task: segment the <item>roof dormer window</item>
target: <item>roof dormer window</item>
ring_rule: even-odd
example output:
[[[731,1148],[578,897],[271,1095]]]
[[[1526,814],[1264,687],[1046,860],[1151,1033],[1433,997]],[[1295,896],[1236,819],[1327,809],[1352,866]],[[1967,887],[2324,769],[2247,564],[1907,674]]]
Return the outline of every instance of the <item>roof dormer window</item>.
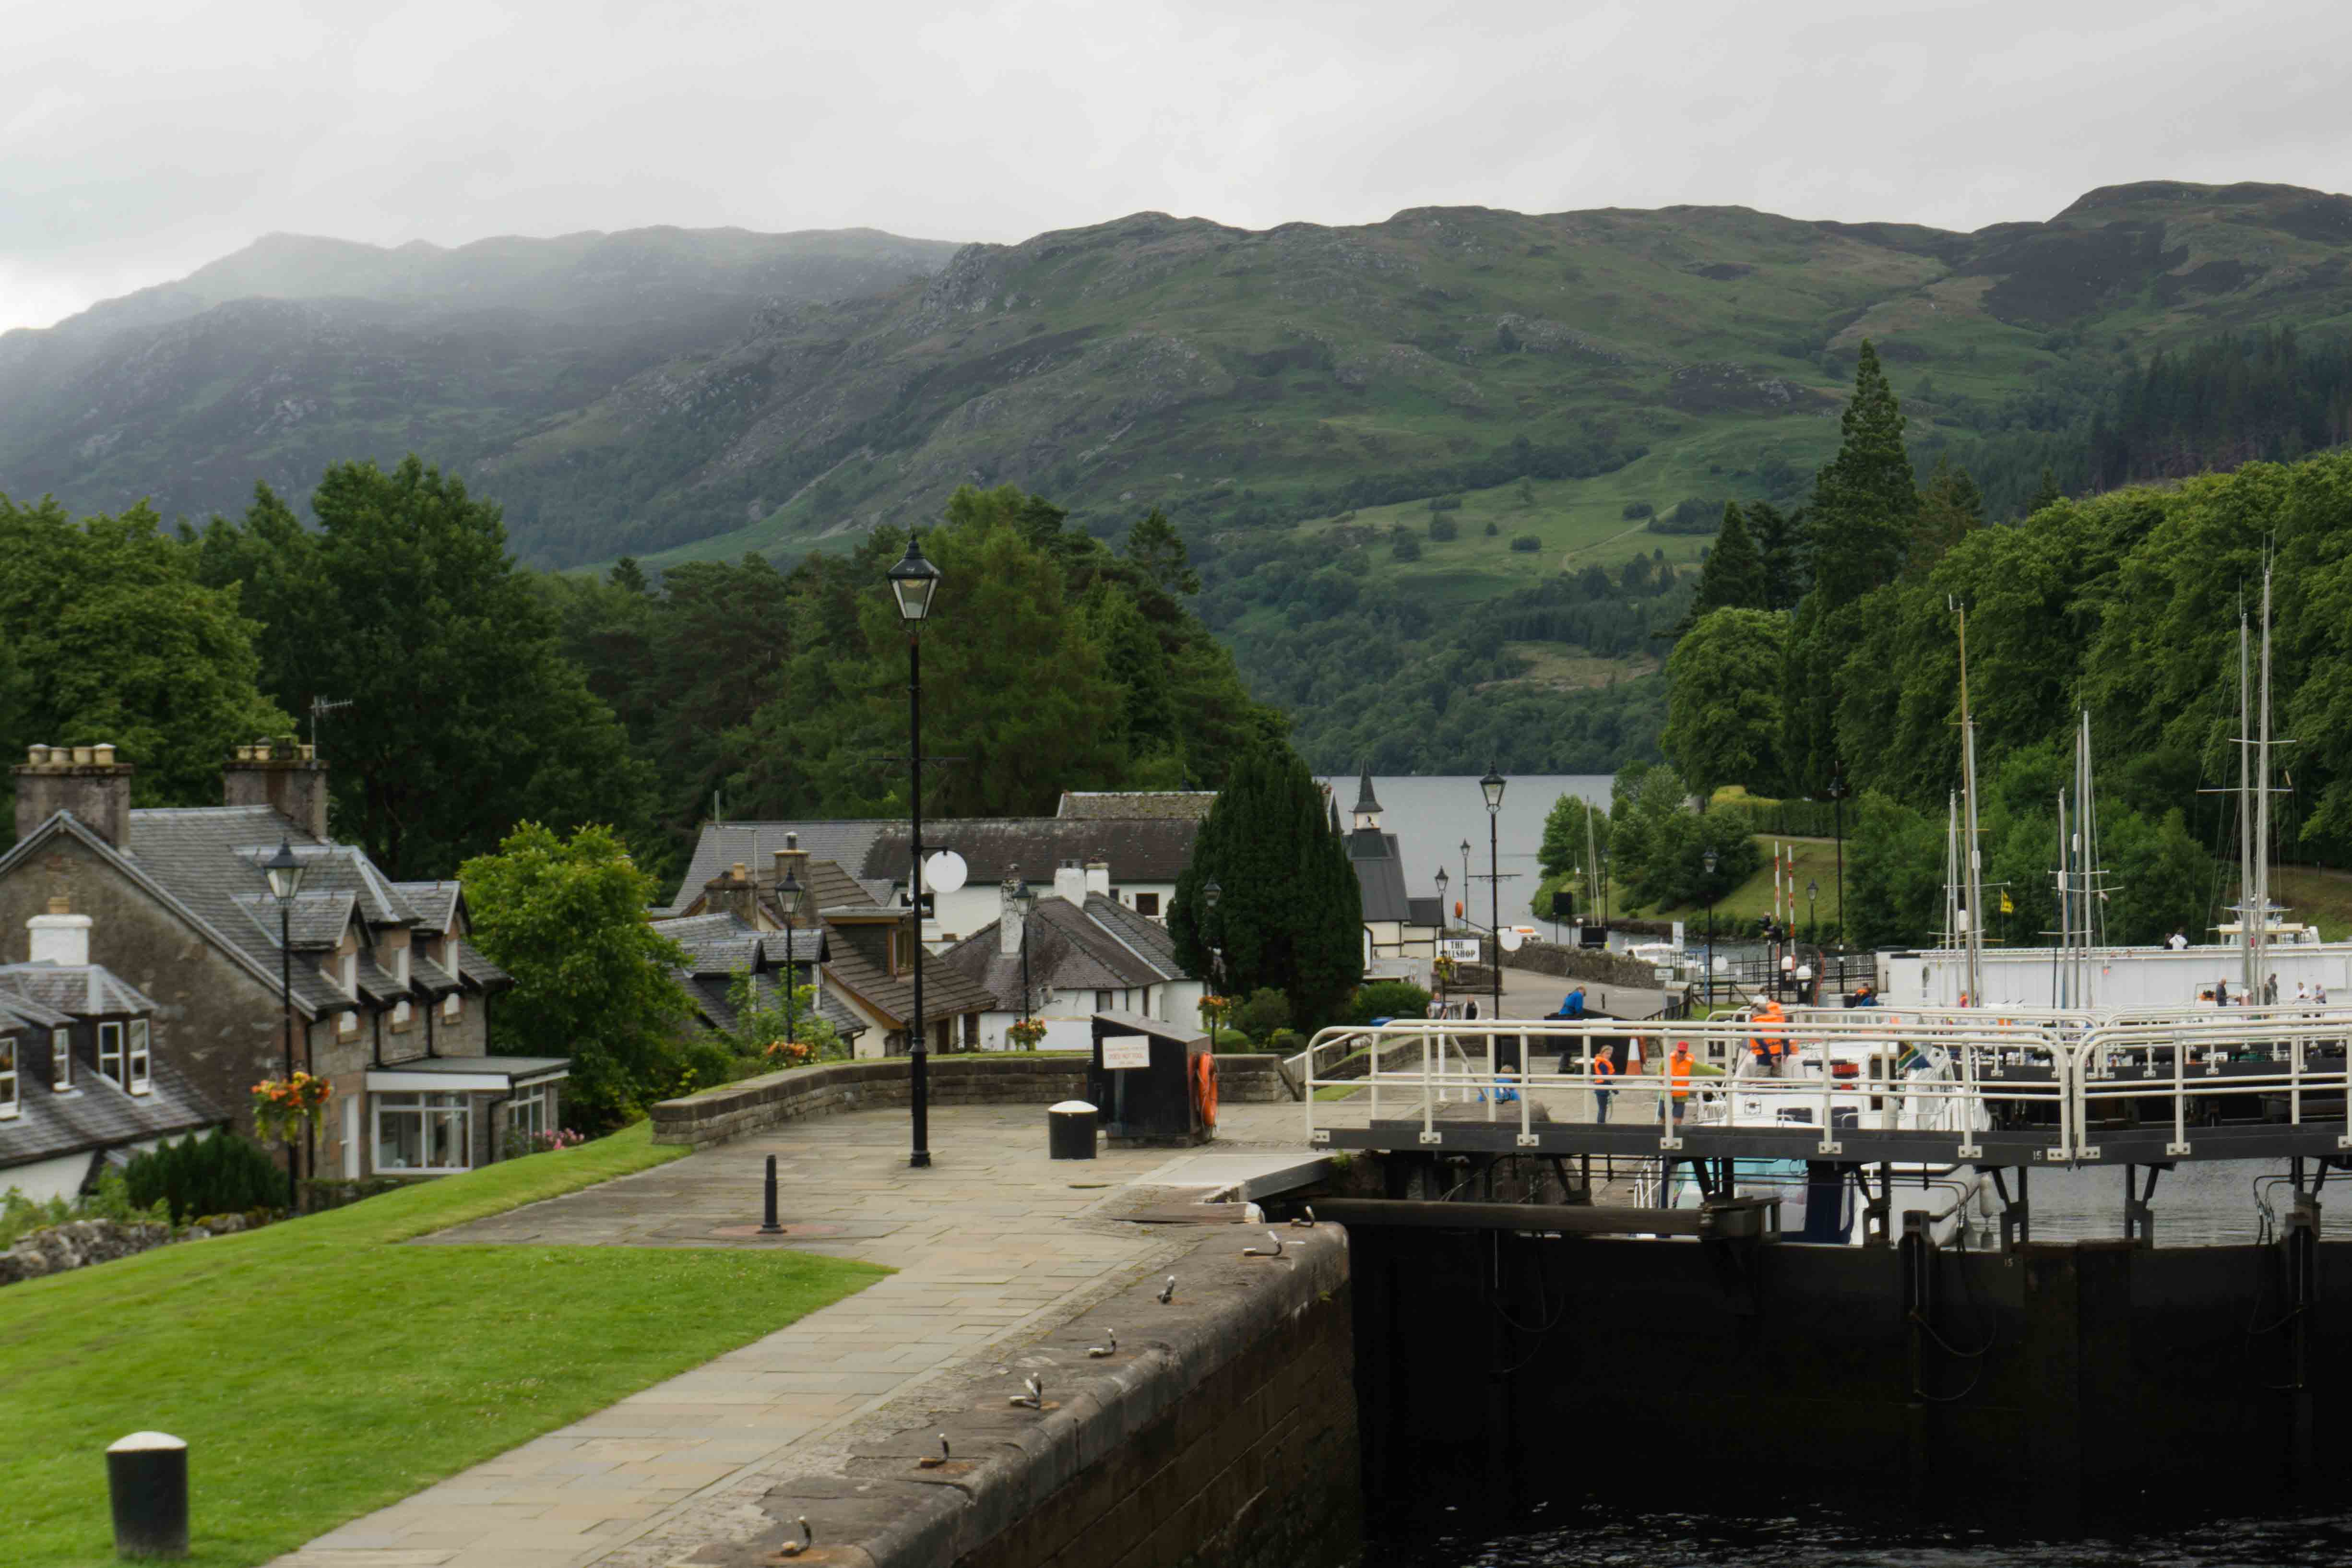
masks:
[[[15,1036],[0,1037],[0,1119],[15,1118],[19,1114],[16,1057],[18,1042]]]
[[[128,1026],[129,1047],[130,1092],[135,1095],[148,1094],[152,1087],[151,1021],[142,1017],[131,1020]]]
[[[125,1086],[124,1054],[124,1025],[120,1022],[102,1022],[98,1026],[98,1062],[100,1074],[120,1087]]]
[[[73,1089],[73,1063],[70,1046],[70,1029],[58,1026],[51,1031],[52,1074],[53,1091],[65,1092]]]

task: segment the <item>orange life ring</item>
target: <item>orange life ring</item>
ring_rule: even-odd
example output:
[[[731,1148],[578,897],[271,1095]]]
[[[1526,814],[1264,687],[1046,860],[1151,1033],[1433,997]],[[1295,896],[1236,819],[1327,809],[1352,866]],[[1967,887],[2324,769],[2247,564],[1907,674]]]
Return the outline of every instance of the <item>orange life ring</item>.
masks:
[[[1214,1058],[1209,1053],[1203,1052],[1193,1056],[1193,1098],[1203,1126],[1213,1131],[1216,1123],[1217,1098],[1217,1077]]]

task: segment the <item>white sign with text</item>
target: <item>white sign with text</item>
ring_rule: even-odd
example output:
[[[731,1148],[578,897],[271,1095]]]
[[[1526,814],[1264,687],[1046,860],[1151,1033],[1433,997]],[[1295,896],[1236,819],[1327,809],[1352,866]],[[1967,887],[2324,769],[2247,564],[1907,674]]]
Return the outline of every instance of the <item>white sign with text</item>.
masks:
[[[1150,1065],[1150,1042],[1148,1037],[1139,1036],[1106,1037],[1102,1043],[1103,1066],[1108,1069],[1148,1068]]]

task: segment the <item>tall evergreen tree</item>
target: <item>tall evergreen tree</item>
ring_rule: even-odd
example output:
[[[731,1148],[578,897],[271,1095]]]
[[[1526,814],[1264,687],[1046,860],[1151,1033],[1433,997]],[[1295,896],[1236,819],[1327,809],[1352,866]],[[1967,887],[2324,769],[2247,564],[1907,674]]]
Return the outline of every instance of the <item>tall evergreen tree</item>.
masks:
[[[1904,444],[1906,422],[1871,342],[1862,343],[1853,393],[1842,419],[1843,442],[1836,457],[1818,473],[1809,520],[1815,584],[1832,608],[1852,602],[1897,575],[1918,510],[1915,475]]]
[[[2046,463],[2042,468],[2036,490],[2028,504],[2027,510],[2029,516],[2066,499],[2052,467]]]
[[[1983,499],[1974,479],[1965,470],[1951,463],[1948,452],[1940,454],[1923,491],[1905,566],[1906,578],[1923,578],[1967,533],[1983,524]]]
[[[1179,879],[1168,921],[1181,960],[1191,973],[1213,978],[1225,994],[1240,996],[1271,986],[1286,994],[1297,1026],[1309,1030],[1337,1019],[1361,975],[1362,898],[1344,842],[1327,826],[1325,796],[1303,761],[1285,746],[1270,745],[1253,750],[1236,763],[1202,828],[1190,865]],[[1212,880],[1220,885],[1218,906],[1209,910],[1202,892]],[[1213,952],[1222,949],[1222,961],[1213,973]]]
[[[1805,515],[1803,509],[1785,514],[1769,501],[1752,501],[1745,510],[1746,521],[1753,535],[1764,571],[1765,596],[1761,608],[1786,609],[1793,607],[1809,586],[1809,574],[1804,557],[1803,532]]]
[[[1766,568],[1738,505],[1727,502],[1717,539],[1703,565],[1696,595],[1685,624],[1685,629],[1711,611],[1723,608],[1769,609]]]

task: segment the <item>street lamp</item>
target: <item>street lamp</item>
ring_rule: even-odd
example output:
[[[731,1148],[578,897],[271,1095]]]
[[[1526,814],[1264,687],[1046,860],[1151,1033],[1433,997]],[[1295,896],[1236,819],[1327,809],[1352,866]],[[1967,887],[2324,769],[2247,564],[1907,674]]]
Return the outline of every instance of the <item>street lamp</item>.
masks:
[[[907,633],[909,656],[910,760],[910,883],[913,910],[912,998],[909,1031],[911,1134],[910,1168],[926,1168],[931,1163],[928,1142],[927,1063],[928,1053],[923,1003],[922,860],[921,810],[922,767],[920,710],[919,634],[940,581],[941,572],[921,553],[917,531],[910,530],[906,554],[886,575]]]
[[[1718,862],[1718,854],[1714,848],[1703,851],[1702,862],[1706,881],[1707,914],[1706,946],[1706,1004],[1711,1012],[1713,1005],[1713,921],[1717,894],[1713,879]]]
[[[1826,792],[1833,803],[1834,830],[1836,837],[1836,879],[1838,910],[1840,919],[1839,951],[1843,955],[1844,943],[1843,920],[1843,801],[1849,791],[1843,772],[1843,763],[1834,763],[1832,776]]]
[[[1212,1046],[1215,1045],[1215,1035],[1230,1011],[1231,1002],[1225,995],[1222,944],[1222,918],[1218,913],[1222,898],[1222,886],[1213,878],[1202,889],[1202,903],[1209,917],[1212,965],[1210,982],[1213,994],[1224,1000],[1225,1005],[1216,1010],[1216,1022],[1212,1025]]]
[[[281,993],[283,1039],[283,1080],[290,1085],[294,1074],[294,1028],[290,978],[290,908],[299,892],[306,869],[301,860],[292,852],[289,840],[283,836],[277,852],[263,864],[270,891],[280,910]],[[299,1188],[297,1172],[297,1149],[289,1125],[288,1129],[288,1205],[289,1213],[299,1209]]]
[[[1818,892],[1818,879],[1809,879],[1806,890],[1809,909],[1808,931],[1809,940],[1818,949],[1818,924],[1815,908]]]
[[[1027,921],[1034,907],[1035,896],[1020,875],[1018,863],[1013,863],[1000,889],[1001,905],[1005,917],[1018,919],[1023,982],[1022,1019],[1025,1025],[1031,1018],[1029,950]]]
[[[1446,869],[1442,865],[1435,872],[1435,884],[1441,905],[1441,931],[1447,923],[1447,909],[1446,897],[1451,879]]]
[[[794,961],[795,925],[806,903],[807,890],[789,868],[777,888],[776,900],[785,923],[786,973],[784,990],[787,1022],[786,1043],[796,1040],[796,971]]]
[[[1463,922],[1466,928],[1472,924],[1466,918],[1466,901],[1469,891],[1468,883],[1471,878],[1467,868],[1472,847],[1466,837],[1459,844],[1459,851],[1464,868],[1462,881],[1465,897],[1465,913]]]
[[[1499,884],[1498,817],[1507,781],[1496,772],[1491,763],[1488,773],[1479,781],[1490,819],[1490,931],[1494,942],[1494,966],[1492,973],[1492,1016],[1499,1019],[1502,1015],[1501,951],[1499,920]]]

